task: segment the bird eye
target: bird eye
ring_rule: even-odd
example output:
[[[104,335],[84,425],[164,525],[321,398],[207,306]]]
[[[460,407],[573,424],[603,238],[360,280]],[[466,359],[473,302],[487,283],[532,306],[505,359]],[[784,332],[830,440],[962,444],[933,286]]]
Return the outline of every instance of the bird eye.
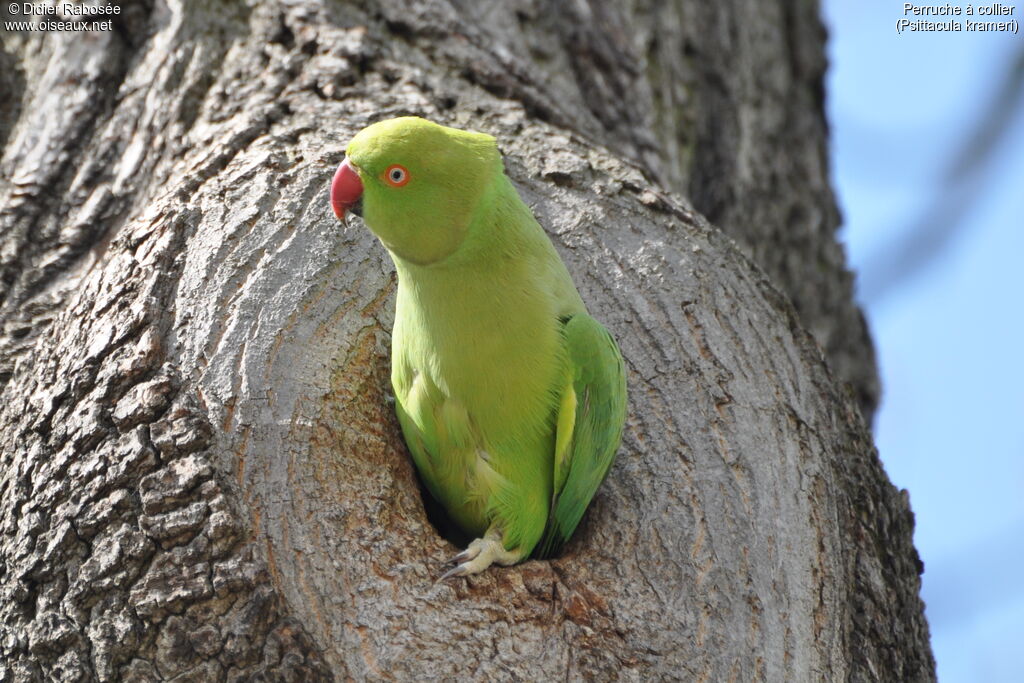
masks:
[[[395,187],[400,187],[405,185],[409,180],[409,174],[406,168],[400,165],[396,164],[389,167],[385,172],[385,180],[391,185]]]

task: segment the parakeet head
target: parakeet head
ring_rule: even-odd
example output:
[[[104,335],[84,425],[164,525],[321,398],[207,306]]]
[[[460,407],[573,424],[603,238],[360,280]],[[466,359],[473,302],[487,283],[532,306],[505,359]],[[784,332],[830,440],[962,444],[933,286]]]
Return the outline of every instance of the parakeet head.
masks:
[[[405,260],[422,265],[436,263],[448,257],[462,245],[488,188],[502,168],[495,140],[489,135],[448,128],[418,117],[401,117],[374,123],[361,131],[348,143],[345,159],[334,176],[331,191],[332,208],[339,219],[361,202],[364,221],[390,251]]]

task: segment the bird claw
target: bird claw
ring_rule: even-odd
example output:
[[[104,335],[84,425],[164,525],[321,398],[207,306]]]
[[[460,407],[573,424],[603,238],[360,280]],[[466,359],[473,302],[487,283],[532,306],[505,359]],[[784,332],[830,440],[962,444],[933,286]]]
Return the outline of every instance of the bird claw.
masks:
[[[461,563],[467,559],[465,551],[464,551],[447,560],[446,560],[444,564],[449,565],[457,565]]]
[[[456,564],[456,566],[444,573],[436,582],[439,583],[448,579],[480,573],[492,564],[496,563],[506,566],[514,564],[520,560],[522,556],[518,551],[510,551],[505,549],[500,537],[490,532],[487,536],[475,540],[464,550],[450,560],[445,564]]]
[[[448,560],[445,564],[460,564],[473,559],[480,553],[481,548],[475,544],[479,543],[479,539],[475,541],[467,548]]]
[[[440,583],[445,581],[450,578],[454,578],[464,576],[467,572],[465,565],[459,565],[454,567],[446,572],[437,579],[435,583]]]
[[[457,565],[444,573],[435,583],[440,583],[450,578],[454,578],[466,575],[470,573],[477,573],[470,570],[470,562],[478,556],[483,546],[483,539],[478,539],[471,543],[467,548],[445,562],[446,565]]]

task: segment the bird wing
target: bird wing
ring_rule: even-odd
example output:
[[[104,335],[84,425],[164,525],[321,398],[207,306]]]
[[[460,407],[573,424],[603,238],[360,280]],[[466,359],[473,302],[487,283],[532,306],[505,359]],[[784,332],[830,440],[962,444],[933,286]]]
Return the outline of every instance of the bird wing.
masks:
[[[570,538],[599,486],[605,478],[613,462],[621,437],[626,409],[626,393],[624,363],[616,343],[604,327],[586,313],[578,313],[564,321],[563,330],[568,359],[568,378],[560,401],[557,420],[552,501],[545,531],[535,553],[539,557],[546,557],[557,551]]]

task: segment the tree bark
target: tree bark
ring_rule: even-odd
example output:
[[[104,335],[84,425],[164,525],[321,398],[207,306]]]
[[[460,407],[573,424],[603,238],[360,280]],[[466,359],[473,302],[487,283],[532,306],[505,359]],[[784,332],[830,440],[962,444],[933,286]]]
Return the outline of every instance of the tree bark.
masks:
[[[933,680],[908,497],[888,483],[864,423],[876,394],[871,349],[833,233],[838,219],[828,184],[821,88],[823,37],[814,6],[762,3],[464,2],[126,2],[111,32],[4,34],[0,235],[0,449],[0,681],[485,678],[490,679]],[[393,315],[394,272],[383,250],[361,225],[341,226],[328,208],[328,183],[350,136],[373,120],[409,113],[496,135],[513,179],[564,257],[590,309],[616,336],[627,362],[631,406],[619,459],[563,556],[436,585],[442,562],[458,550],[431,526],[388,399],[388,337]],[[741,243],[710,225],[693,204]]]

